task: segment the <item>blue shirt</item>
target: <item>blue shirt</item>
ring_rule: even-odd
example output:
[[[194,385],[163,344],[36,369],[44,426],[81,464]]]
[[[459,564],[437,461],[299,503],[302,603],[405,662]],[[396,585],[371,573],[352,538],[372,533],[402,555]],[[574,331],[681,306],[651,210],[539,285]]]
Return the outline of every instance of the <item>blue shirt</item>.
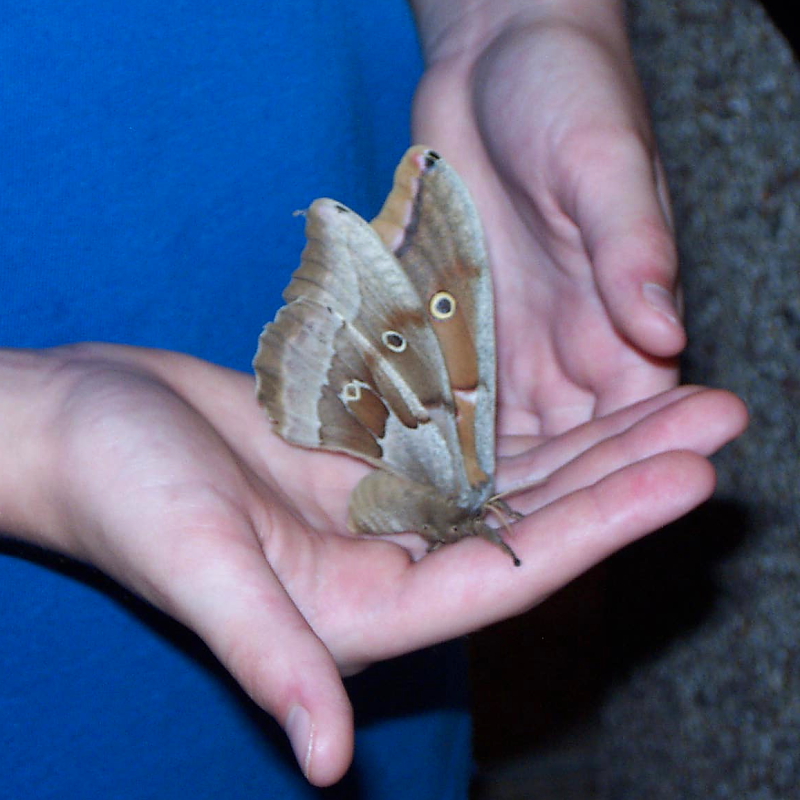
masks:
[[[410,15],[401,0],[344,4],[321,0],[194,0],[141,0],[117,5],[93,0],[32,0],[4,5],[0,30],[0,346],[39,347],[81,340],[113,341],[179,350],[248,371],[262,325],[273,316],[303,245],[303,223],[291,214],[322,194],[339,199],[366,216],[375,214],[390,186],[392,171],[408,143],[410,98],[422,68]],[[322,792],[305,784],[278,725],[250,702],[192,634],[91,569],[8,540],[0,540],[0,796],[19,799],[143,798],[465,798],[469,764],[469,724],[465,706],[463,653],[458,645],[443,646],[372,668],[348,682],[358,724],[356,764],[340,786]]]

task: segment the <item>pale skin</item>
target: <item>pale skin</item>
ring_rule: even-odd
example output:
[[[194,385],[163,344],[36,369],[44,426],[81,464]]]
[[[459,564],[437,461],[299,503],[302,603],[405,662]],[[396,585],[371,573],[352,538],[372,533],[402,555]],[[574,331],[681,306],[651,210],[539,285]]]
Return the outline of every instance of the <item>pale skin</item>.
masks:
[[[538,483],[511,502],[528,516],[514,527],[513,546],[524,564],[515,569],[507,555],[483,540],[466,540],[416,560],[395,543],[346,537],[346,495],[368,468],[349,458],[290,447],[273,435],[253,396],[253,378],[174,353],[97,344],[35,352],[0,351],[0,523],[16,536],[90,562],[197,632],[259,705],[284,725],[308,780],[322,786],[338,781],[352,759],[353,715],[341,678],[371,663],[451,638],[528,609],[614,551],[684,514],[711,495],[715,474],[707,458],[746,427],[746,410],[730,393],[693,387],[676,388],[674,357],[684,345],[684,332],[669,298],[675,289],[675,259],[666,203],[643,103],[632,69],[615,2],[527,2],[492,3],[491,26],[479,3],[418,3],[429,69],[415,105],[415,139],[442,150],[465,177],[481,209],[493,258],[497,287],[500,405],[500,489],[534,479]],[[643,286],[662,286],[655,303]]]

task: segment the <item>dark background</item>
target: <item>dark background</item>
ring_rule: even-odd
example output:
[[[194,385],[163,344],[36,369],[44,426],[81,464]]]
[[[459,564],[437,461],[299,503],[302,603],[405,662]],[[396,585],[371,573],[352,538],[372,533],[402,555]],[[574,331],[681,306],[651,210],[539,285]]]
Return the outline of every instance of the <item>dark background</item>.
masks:
[[[776,37],[748,11],[749,0],[685,0],[658,8],[658,0],[631,1],[639,51],[653,54],[642,71],[674,190],[677,229],[683,233],[682,261],[692,326],[684,376],[700,383],[725,386],[747,398],[753,415],[750,433],[718,458],[721,485],[718,497],[679,522],[628,547],[527,614],[471,636],[478,777],[474,800],[595,800],[599,798],[756,797],[793,797],[799,770],[796,721],[787,710],[800,692],[795,666],[800,653],[795,636],[800,615],[796,573],[786,568],[797,548],[798,511],[796,447],[800,425],[800,386],[794,378],[800,345],[796,209],[800,207],[797,64],[800,59],[800,28],[792,18],[793,3],[760,3],[793,49],[795,65],[779,58]],[[690,688],[697,693],[679,708],[669,704]],[[692,25],[682,32],[681,8]],[[741,106],[728,105],[731,98],[742,98]]]
[[[774,22],[791,44],[796,56],[800,55],[800,24],[797,20],[797,8],[795,4],[786,2],[786,0],[762,0],[762,4],[766,9]]]

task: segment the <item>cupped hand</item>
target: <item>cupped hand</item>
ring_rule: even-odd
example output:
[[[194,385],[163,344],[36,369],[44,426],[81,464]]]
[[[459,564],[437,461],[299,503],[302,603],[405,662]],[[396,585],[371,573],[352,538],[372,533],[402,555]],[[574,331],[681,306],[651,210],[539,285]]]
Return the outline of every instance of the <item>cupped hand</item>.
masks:
[[[677,303],[676,259],[667,194],[644,99],[634,69],[617,0],[596,2],[435,4],[418,0],[428,66],[415,99],[414,139],[441,151],[464,177],[479,208],[487,236],[496,288],[499,365],[499,427],[504,433],[556,433],[676,385],[676,355],[686,343]]]
[[[340,677],[375,662],[471,631],[531,607],[613,551],[682,515],[711,494],[715,475],[706,457],[743,429],[746,415],[738,399],[726,393],[684,386],[557,435],[538,439],[533,449],[517,437],[501,442],[500,489],[536,480],[535,487],[510,499],[513,506],[529,515],[513,527],[513,546],[524,564],[516,569],[506,553],[482,540],[465,540],[415,561],[403,547],[378,539],[353,539],[345,533],[347,495],[367,468],[349,457],[291,447],[275,436],[254,398],[253,378],[174,353],[94,345],[51,351],[33,357],[27,387],[32,400],[21,419],[26,427],[21,461],[38,477],[35,487],[15,487],[35,514],[16,526],[21,535],[93,563],[198,633],[252,697],[286,728],[300,764],[311,781],[322,786],[338,780],[352,759],[352,712]]]

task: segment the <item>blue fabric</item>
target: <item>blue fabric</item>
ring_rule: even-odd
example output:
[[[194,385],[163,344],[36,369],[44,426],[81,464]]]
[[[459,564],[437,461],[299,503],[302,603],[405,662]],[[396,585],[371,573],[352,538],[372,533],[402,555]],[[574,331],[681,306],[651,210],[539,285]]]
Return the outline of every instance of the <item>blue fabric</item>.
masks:
[[[408,143],[408,112],[421,67],[411,19],[401,0],[347,4],[322,0],[225,1],[141,0],[121,5],[92,0],[31,0],[3,5],[0,27],[0,345],[37,347],[82,340],[117,341],[184,351],[247,371],[261,327],[274,313],[303,244],[302,221],[291,214],[319,195],[334,196],[367,216],[376,212],[390,184],[393,168]],[[6,541],[0,543],[0,796],[19,798],[193,798],[465,798],[470,744],[461,647],[453,644],[373,668],[349,682],[358,720],[357,763],[343,784],[324,793],[306,786],[278,727],[248,701],[191,634],[88,568]]]

